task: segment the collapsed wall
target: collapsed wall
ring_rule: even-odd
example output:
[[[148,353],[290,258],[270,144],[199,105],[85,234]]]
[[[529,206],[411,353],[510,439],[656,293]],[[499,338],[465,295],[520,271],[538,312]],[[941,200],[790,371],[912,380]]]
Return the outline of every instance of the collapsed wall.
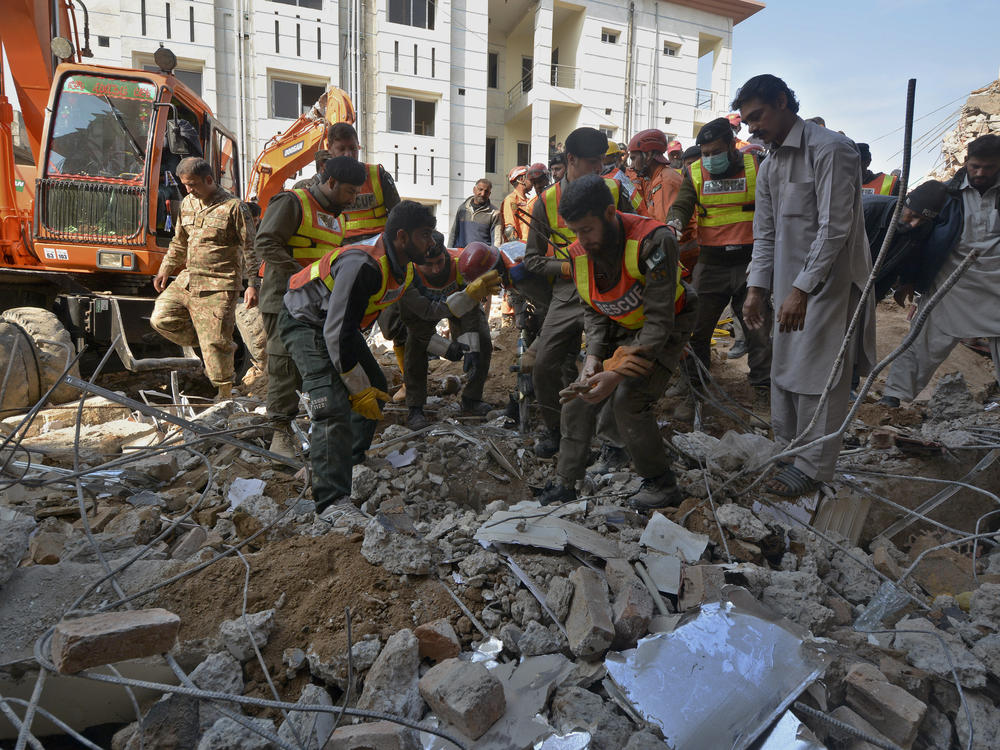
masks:
[[[1000,134],[1000,78],[986,86],[972,92],[961,109],[956,127],[944,136],[941,151],[943,162],[930,177],[946,182],[964,163],[968,144],[977,137],[990,133]]]

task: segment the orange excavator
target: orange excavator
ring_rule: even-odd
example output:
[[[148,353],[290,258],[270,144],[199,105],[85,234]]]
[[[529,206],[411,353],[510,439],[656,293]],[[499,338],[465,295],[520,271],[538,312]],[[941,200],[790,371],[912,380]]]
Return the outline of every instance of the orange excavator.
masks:
[[[0,410],[33,404],[83,347],[98,354],[112,345],[125,367],[135,371],[188,368],[201,363],[189,349],[184,357],[142,356],[162,353],[165,342],[147,325],[156,295],[151,284],[172,237],[183,192],[172,171],[184,156],[202,156],[212,165],[218,184],[235,195],[241,195],[237,142],[200,97],[173,75],[177,57],[162,46],[154,55],[158,72],[84,64],[90,55],[86,9],[80,0],[5,0],[0,43],[9,63],[29,147],[15,149],[12,130],[14,112],[0,74],[0,351]],[[83,46],[75,12],[74,3],[84,10]],[[53,399],[73,398],[73,390],[64,388]]]

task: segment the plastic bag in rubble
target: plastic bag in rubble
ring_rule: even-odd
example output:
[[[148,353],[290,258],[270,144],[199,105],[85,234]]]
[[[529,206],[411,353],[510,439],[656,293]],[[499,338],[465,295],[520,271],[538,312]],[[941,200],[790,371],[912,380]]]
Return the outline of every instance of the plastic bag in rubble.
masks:
[[[889,581],[884,581],[863,612],[854,623],[854,630],[859,632],[866,633],[884,629],[883,622],[886,618],[899,611],[909,602],[910,598],[906,591]]]
[[[251,497],[263,495],[266,485],[264,481],[258,478],[252,478],[248,479],[239,477],[233,480],[227,492],[227,499],[229,503],[229,509],[232,510],[238,507]]]

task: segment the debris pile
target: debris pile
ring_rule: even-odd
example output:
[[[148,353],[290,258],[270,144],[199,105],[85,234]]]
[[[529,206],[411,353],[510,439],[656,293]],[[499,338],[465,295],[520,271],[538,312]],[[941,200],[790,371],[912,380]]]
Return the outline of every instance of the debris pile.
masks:
[[[946,134],[943,139],[941,153],[943,163],[932,177],[939,180],[946,181],[964,164],[967,145],[977,137],[992,133],[1000,133],[1000,80],[996,80],[984,87],[972,92],[960,111],[955,128]]]

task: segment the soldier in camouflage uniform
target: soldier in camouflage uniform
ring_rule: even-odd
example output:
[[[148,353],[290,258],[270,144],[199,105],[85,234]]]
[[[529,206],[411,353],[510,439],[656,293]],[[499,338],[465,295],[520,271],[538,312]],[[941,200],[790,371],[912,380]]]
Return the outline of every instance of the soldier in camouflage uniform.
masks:
[[[253,221],[245,204],[220,187],[214,180],[210,164],[201,158],[192,157],[182,160],[177,169],[178,177],[189,193],[181,203],[180,216],[173,239],[153,283],[159,294],[150,321],[152,328],[169,340],[181,346],[200,346],[207,376],[217,389],[217,399],[231,396],[234,372],[234,340],[235,310],[245,278],[250,283],[243,296],[247,308],[258,303],[258,278],[259,260],[254,249],[255,232]],[[185,267],[171,283],[168,276]]]

